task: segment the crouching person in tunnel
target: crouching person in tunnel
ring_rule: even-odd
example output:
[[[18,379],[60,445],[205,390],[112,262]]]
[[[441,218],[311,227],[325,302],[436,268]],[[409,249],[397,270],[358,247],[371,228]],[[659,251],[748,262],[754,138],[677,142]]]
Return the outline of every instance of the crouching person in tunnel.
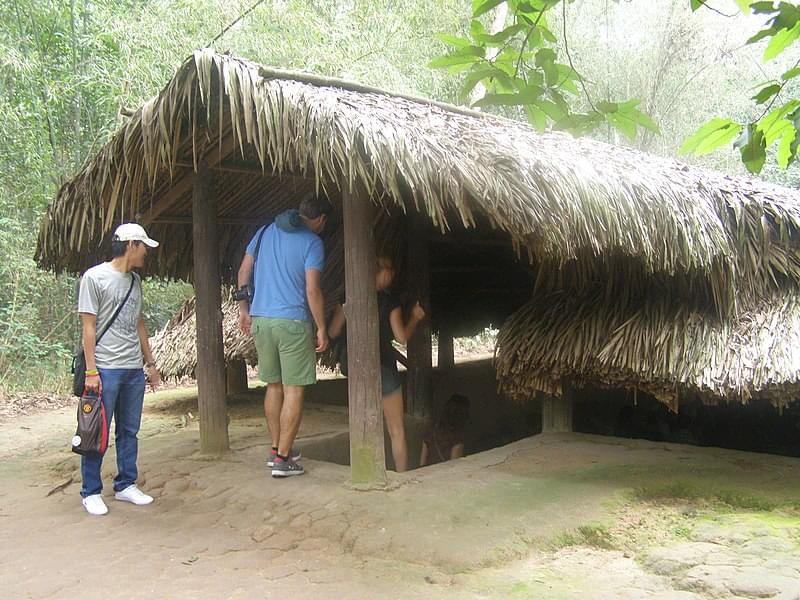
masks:
[[[464,442],[466,425],[469,421],[470,403],[468,398],[459,394],[453,394],[444,405],[436,421],[427,429],[422,444],[420,458],[420,467],[462,457],[464,456],[465,446]]]

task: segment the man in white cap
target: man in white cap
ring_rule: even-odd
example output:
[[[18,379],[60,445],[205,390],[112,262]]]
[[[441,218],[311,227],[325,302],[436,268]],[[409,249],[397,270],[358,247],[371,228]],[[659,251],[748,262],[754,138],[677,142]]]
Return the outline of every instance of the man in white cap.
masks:
[[[140,490],[136,484],[137,476],[138,438],[145,388],[145,369],[150,383],[155,388],[160,382],[160,375],[155,366],[142,314],[141,278],[131,270],[143,266],[149,248],[156,248],[159,244],[148,236],[143,227],[134,223],[125,223],[116,229],[112,238],[112,259],[88,269],[81,278],[78,299],[78,310],[82,323],[82,338],[86,361],[86,389],[100,394],[109,423],[113,414],[115,420],[117,465],[118,473],[114,480],[115,499],[138,505],[150,504],[154,499]],[[81,456],[82,487],[81,492],[83,506],[90,515],[103,515],[109,511],[102,497],[101,456]]]

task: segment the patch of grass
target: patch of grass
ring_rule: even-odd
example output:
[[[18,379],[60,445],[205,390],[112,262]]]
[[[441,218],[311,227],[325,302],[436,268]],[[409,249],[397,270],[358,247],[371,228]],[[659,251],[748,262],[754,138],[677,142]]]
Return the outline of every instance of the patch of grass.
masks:
[[[689,539],[691,534],[693,530],[692,527],[685,523],[680,523],[675,526],[672,530],[672,534],[677,538],[684,539]]]
[[[651,483],[635,488],[632,493],[634,499],[642,501],[673,501],[678,500],[694,502],[706,502],[714,504],[723,504],[732,508],[763,511],[770,511],[781,506],[779,502],[762,494],[731,488],[717,487],[713,485],[705,485],[684,481],[674,481],[667,483]]]
[[[573,546],[586,546],[603,549],[615,549],[609,529],[603,525],[595,524],[585,524],[572,531],[563,532],[554,539],[552,545],[554,549],[556,549]]]

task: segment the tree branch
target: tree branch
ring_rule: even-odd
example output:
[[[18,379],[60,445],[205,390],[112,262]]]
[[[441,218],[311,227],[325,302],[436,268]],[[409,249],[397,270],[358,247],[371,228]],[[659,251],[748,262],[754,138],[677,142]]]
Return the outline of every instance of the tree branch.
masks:
[[[525,48],[532,34],[538,26],[539,22],[544,14],[545,9],[542,9],[533,24],[530,28],[524,39],[520,50],[514,75],[515,79],[519,75],[520,65],[521,65]]]
[[[764,110],[757,120],[759,121],[766,116],[773,106],[777,100],[789,80],[787,79],[781,84],[778,91],[773,95],[772,99],[769,104]],[[790,69],[794,69],[800,65],[800,58],[795,63]]]
[[[565,52],[567,56],[570,67],[577,76],[587,100],[593,111],[598,112],[592,101],[587,89],[583,78],[579,72],[575,69],[569,50],[567,37],[566,14],[566,2],[562,1],[562,29],[564,42]]]
[[[736,16],[735,14],[728,14],[724,13],[717,9],[707,4],[707,0],[699,0],[701,1],[701,5],[709,10],[727,18],[732,18]]]
[[[245,17],[250,14],[253,10],[266,1],[264,0],[259,0],[225,27],[221,30],[219,34],[210,41],[205,47],[211,47],[217,41],[229,30],[239,22]]]

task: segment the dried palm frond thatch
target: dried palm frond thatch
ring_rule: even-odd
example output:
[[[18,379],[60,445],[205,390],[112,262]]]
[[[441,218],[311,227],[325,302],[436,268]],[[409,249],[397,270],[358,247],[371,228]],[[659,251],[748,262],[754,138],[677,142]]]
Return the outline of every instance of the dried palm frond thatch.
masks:
[[[195,298],[189,298],[165,327],[150,339],[150,345],[162,377],[173,379],[185,377],[194,378],[197,364]],[[257,364],[257,356],[253,338],[242,334],[238,328],[238,303],[226,299],[222,304],[224,356],[227,363],[237,360],[243,360],[252,365]],[[230,289],[223,291],[223,298],[230,298]]]
[[[539,134],[524,124],[437,103],[313,75],[282,72],[204,48],[188,59],[158,96],[143,105],[93,158],[62,188],[42,221],[35,257],[43,268],[78,271],[98,261],[100,245],[120,222],[137,218],[147,224],[151,235],[163,242],[148,267],[151,274],[192,279],[192,174],[201,162],[219,167],[215,186],[222,271],[230,281],[254,228],[310,191],[324,192],[336,205],[342,186],[364,186],[373,202],[393,212],[420,212],[443,233],[480,224],[503,233],[537,273],[534,299],[505,325],[499,346],[498,367],[502,383],[517,397],[538,389],[557,392],[563,378],[645,387],[664,398],[683,388],[728,398],[764,395],[781,403],[798,381],[794,354],[771,331],[784,329],[789,340],[799,331],[795,306],[800,282],[800,193],[748,178],[734,178],[624,148],[558,133]]]
[[[307,176],[335,198],[338,186],[362,183],[375,201],[425,213],[435,225],[446,231],[454,217],[469,228],[480,215],[494,227],[508,233],[521,251],[561,264],[585,254],[596,257],[613,251],[638,259],[648,273],[695,274],[704,281],[720,315],[732,311],[743,292],[767,296],[782,277],[800,280],[794,243],[800,224],[800,204],[795,193],[754,180],[728,177],[628,149],[557,133],[539,134],[520,123],[320,77],[276,71],[207,49],[194,52],[159,95],[144,105],[79,173],[63,186],[42,222],[37,251],[38,262],[45,267],[78,271],[96,257],[96,247],[118,223],[147,213],[180,178],[179,163],[213,159],[216,153],[255,160],[266,174]],[[152,268],[155,274],[180,277],[190,274],[191,236],[186,227],[154,221],[152,235],[165,241]],[[270,208],[265,198],[221,185],[217,190],[221,215],[261,214]],[[241,257],[241,247],[232,244],[225,259],[230,267]],[[190,208],[191,187],[187,185],[181,201],[175,201],[175,210]]]
[[[752,398],[768,400],[777,406],[784,406],[800,395],[800,299],[795,295],[777,297],[744,311],[736,321],[720,319],[664,296],[652,296],[639,303],[627,303],[624,298],[607,300],[604,290],[598,289],[595,293],[579,297],[565,291],[536,296],[505,323],[499,333],[496,366],[499,386],[517,400],[530,400],[533,390],[561,396],[564,382],[574,387],[589,384],[603,387],[642,389],[677,410],[679,397],[693,393],[712,403],[721,400],[745,402]]]

